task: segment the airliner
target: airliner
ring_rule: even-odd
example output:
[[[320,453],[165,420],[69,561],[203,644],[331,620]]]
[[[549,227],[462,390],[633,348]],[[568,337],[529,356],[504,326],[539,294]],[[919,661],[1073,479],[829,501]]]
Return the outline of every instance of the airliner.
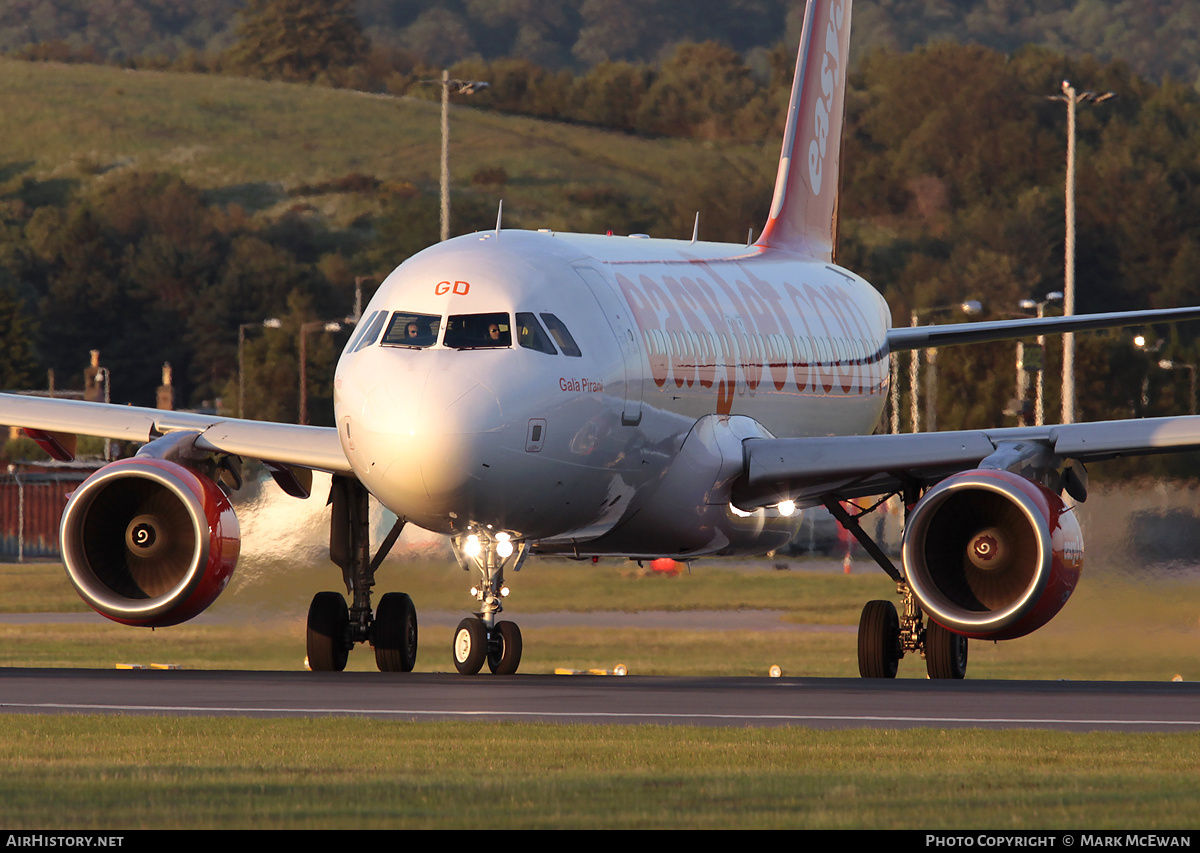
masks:
[[[453,632],[452,660],[462,674],[517,672],[523,650],[520,629],[502,616],[514,576],[545,554],[593,560],[762,554],[792,538],[804,508],[825,505],[897,583],[898,599],[866,602],[858,632],[859,670],[863,677],[895,677],[901,657],[920,653],[932,678],[963,678],[969,639],[1004,640],[1034,632],[1060,611],[1081,577],[1084,543],[1073,505],[1087,497],[1086,463],[1126,455],[1200,448],[1200,419],[1192,417],[875,436],[889,388],[889,363],[898,353],[919,348],[1200,318],[1200,308],[893,328],[889,306],[865,280],[832,260],[852,0],[808,0],[770,215],[758,240],[745,245],[621,236],[494,228],[439,243],[406,260],[381,283],[339,359],[334,379],[335,426],[324,428],[63,400],[0,395],[0,421],[20,426],[57,459],[71,459],[78,433],[143,443],[136,455],[103,466],[73,493],[62,516],[61,545],[69,579],[92,609],[122,624],[147,627],[174,625],[201,613],[225,588],[238,560],[240,528],[227,495],[241,485],[241,460],[258,458],[287,495],[310,500],[314,471],[332,473],[330,555],[348,592],[318,592],[308,612],[307,653],[312,670],[342,670],[354,645],[369,642],[381,671],[412,671],[418,648],[418,617],[410,596],[394,591],[371,601],[376,571],[406,523],[447,535],[471,586],[476,608]],[[843,506],[851,499],[901,496],[907,517],[898,567]],[[371,496],[397,515],[396,525],[373,549],[366,510]]]

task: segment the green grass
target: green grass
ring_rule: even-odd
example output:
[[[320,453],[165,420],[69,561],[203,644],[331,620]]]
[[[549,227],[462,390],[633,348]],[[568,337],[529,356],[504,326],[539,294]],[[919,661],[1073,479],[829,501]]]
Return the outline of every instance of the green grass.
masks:
[[[775,571],[768,559],[727,563],[721,560],[699,561],[677,576],[668,576],[623,560],[585,561],[531,558],[520,572],[506,574],[514,612],[578,611],[665,611],[771,609],[787,611],[789,620],[817,624],[856,624],[864,600],[891,595],[896,587],[880,572],[860,563],[856,574],[803,571],[804,562],[792,561],[793,570]],[[268,562],[248,567],[215,606],[305,610],[314,591],[338,586],[341,574],[330,564],[298,567],[292,564]],[[470,609],[474,601],[467,592],[478,576],[463,572],[452,559],[442,561],[386,562],[377,575],[377,591],[402,590],[410,594],[419,607],[443,610]],[[0,600],[4,597],[0,579]]]
[[[1200,826],[1200,739],[1192,736],[912,730],[827,732],[801,728],[742,729],[686,727],[384,722],[336,719],[279,720],[11,715],[0,717],[0,823],[7,828],[399,828],[772,828],[1179,828]]]
[[[864,599],[889,595],[893,585],[879,572],[850,575],[763,569],[738,570],[722,568],[720,562],[698,563],[690,574],[670,577],[638,569],[635,564],[608,560],[600,564],[534,559],[511,578],[510,617],[520,622],[521,614],[559,611],[770,610],[762,616],[764,630],[783,620],[841,629],[812,632],[749,630],[706,632],[618,627],[591,629],[523,627],[525,646],[522,673],[551,672],[557,667],[610,669],[621,662],[638,674],[763,675],[775,663],[791,674],[846,676],[856,673],[854,625]],[[191,668],[300,670],[303,666],[307,607],[314,591],[337,586],[340,577],[332,566],[292,567],[256,564],[236,579],[209,611],[221,624],[191,623],[150,632],[110,623],[0,625],[0,666],[110,667],[118,663],[172,663]],[[468,613],[473,599],[466,593],[472,578],[448,562],[396,563],[383,566],[376,591],[405,590],[422,609]],[[0,565],[0,610],[86,612],[59,564]],[[450,628],[422,630],[417,671],[445,671],[450,668]],[[374,670],[370,649],[360,646],[351,654],[349,670]]]

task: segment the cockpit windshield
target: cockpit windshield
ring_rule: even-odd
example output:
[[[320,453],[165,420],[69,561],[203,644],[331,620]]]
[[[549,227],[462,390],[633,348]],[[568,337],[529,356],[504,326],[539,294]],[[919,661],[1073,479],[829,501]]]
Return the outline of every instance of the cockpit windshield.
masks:
[[[510,347],[512,343],[511,324],[508,313],[489,313],[485,314],[449,315],[443,342],[445,346],[457,349],[464,349]]]
[[[441,323],[441,316],[398,311],[393,314],[386,333],[382,341],[383,345],[403,346],[424,348],[431,346],[436,342]]]

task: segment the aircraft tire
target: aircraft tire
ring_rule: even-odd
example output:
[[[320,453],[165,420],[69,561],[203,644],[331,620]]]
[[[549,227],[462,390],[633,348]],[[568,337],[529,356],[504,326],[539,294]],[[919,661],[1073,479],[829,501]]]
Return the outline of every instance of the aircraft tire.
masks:
[[[860,676],[864,678],[895,678],[901,653],[899,642],[899,622],[896,608],[892,602],[884,600],[872,600],[865,605],[861,614],[858,632],[858,659]]]
[[[481,619],[473,617],[464,619],[460,622],[456,630],[452,649],[455,666],[460,674],[474,675],[480,671],[487,655],[487,628]]]
[[[488,645],[487,663],[492,674],[503,675],[514,674],[518,669],[522,652],[522,639],[520,630],[516,623],[509,621],[498,622],[492,639],[497,641]]]
[[[348,608],[344,597],[336,592],[320,592],[314,596],[307,616],[307,651],[309,668],[313,671],[343,671],[346,665],[349,651],[347,640],[349,624]]]
[[[411,672],[415,665],[418,645],[418,627],[416,610],[411,599],[407,594],[393,592],[384,594],[379,601],[371,628],[371,637],[378,669],[382,672]]]
[[[931,620],[927,627],[925,637],[925,654],[928,677],[932,679],[964,679],[968,658],[968,639],[945,628]]]

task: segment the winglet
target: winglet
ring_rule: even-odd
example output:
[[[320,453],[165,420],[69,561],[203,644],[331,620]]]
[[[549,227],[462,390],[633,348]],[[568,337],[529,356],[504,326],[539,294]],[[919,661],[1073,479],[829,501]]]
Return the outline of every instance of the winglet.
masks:
[[[779,166],[770,215],[757,245],[802,253],[827,262],[832,259],[841,148],[851,15],[851,0],[808,0]]]

